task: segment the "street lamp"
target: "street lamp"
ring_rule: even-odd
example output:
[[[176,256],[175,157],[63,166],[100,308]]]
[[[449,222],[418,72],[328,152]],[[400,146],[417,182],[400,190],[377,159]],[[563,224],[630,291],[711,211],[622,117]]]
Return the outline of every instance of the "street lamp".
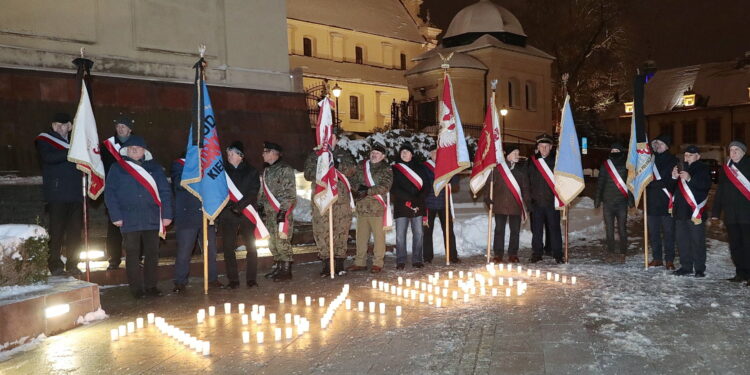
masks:
[[[332,92],[335,98],[336,110],[336,125],[338,128],[339,124],[339,104],[338,99],[342,92],[342,88],[336,83],[332,89]]]
[[[505,138],[504,136],[505,124],[505,119],[508,113],[508,109],[504,108],[503,107],[500,111],[500,113],[502,117],[502,121],[501,138],[504,142]]]

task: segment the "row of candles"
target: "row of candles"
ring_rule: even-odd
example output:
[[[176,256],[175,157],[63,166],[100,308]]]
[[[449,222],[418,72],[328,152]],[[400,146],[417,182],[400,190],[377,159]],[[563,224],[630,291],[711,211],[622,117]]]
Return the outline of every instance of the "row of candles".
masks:
[[[210,355],[210,342],[199,339],[172,325],[167,323],[165,319],[161,317],[156,317],[154,313],[147,313],[147,321],[148,325],[154,325],[162,333],[195,351],[197,353],[201,353],[205,356]],[[119,339],[135,332],[136,329],[145,329],[143,317],[139,317],[133,322],[129,322],[110,331],[112,341],[118,341]]]
[[[501,263],[499,264],[487,264],[485,267],[488,273],[494,276],[498,272],[513,272],[513,264],[508,264],[506,265]],[[568,276],[547,271],[545,276],[547,281],[560,282],[564,284],[568,284]],[[534,270],[530,269],[526,269],[526,275],[529,277],[541,278],[542,271],[538,269]],[[524,269],[522,265],[517,265],[515,271],[519,274],[524,274]],[[570,283],[574,286],[577,282],[577,277],[573,275],[570,279]]]

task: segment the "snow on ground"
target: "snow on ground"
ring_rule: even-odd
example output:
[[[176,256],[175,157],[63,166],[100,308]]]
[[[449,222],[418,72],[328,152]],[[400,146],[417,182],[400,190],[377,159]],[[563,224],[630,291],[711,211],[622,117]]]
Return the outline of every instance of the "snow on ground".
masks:
[[[100,307],[98,310],[88,313],[84,316],[79,316],[75,322],[79,325],[85,325],[101,320],[105,319],[109,317],[104,310]]]
[[[47,338],[45,334],[40,334],[35,338],[23,337],[15,341],[11,342],[7,342],[0,345],[0,363],[19,353],[24,352],[31,350],[35,348],[40,344]],[[11,346],[15,346],[14,348],[6,351],[4,349]]]
[[[6,299],[30,293],[52,288],[52,285],[46,284],[19,285],[6,286],[0,287],[0,300]]]
[[[5,224],[0,226],[0,263],[2,263],[4,258],[8,257],[19,260],[21,259],[20,253],[16,250],[17,246],[30,237],[47,236],[46,230],[40,226],[36,225],[22,224]]]

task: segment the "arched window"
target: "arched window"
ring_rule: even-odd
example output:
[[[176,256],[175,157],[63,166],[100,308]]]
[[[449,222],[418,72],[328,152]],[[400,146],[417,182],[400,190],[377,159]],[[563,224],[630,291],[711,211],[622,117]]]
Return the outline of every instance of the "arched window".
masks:
[[[355,63],[358,64],[363,64],[364,58],[364,51],[363,47],[359,46],[356,46],[355,49]]]
[[[515,108],[519,107],[520,102],[519,101],[519,81],[515,78],[510,78],[508,81],[508,93],[507,91],[508,99],[508,108]]]
[[[353,120],[359,120],[361,119],[360,114],[360,100],[359,96],[354,95],[350,95],[352,96],[349,96],[349,118]]]
[[[525,97],[526,109],[529,111],[536,111],[537,107],[537,93],[536,86],[535,82],[531,81],[526,81],[525,86]]]
[[[313,43],[311,38],[305,37],[303,39],[303,52],[304,56],[313,56]]]

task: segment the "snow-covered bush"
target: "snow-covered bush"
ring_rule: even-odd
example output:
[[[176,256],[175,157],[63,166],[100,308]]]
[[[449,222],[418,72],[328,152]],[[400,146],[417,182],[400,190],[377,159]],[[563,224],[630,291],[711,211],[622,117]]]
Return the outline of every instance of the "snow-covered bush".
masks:
[[[32,284],[41,281],[46,281],[47,277],[48,238],[45,229],[35,225],[1,225],[0,230],[0,286]]]
[[[376,142],[384,145],[387,151],[387,157],[390,162],[395,162],[400,147],[403,143],[408,142],[412,145],[415,151],[415,157],[417,161],[421,162],[429,159],[429,149],[436,144],[436,139],[428,134],[401,129],[396,129],[375,133],[363,139],[350,139],[344,135],[339,141],[339,145],[350,152],[358,163],[367,158],[370,149],[370,145]],[[465,136],[471,160],[477,147],[476,139],[470,136]]]

